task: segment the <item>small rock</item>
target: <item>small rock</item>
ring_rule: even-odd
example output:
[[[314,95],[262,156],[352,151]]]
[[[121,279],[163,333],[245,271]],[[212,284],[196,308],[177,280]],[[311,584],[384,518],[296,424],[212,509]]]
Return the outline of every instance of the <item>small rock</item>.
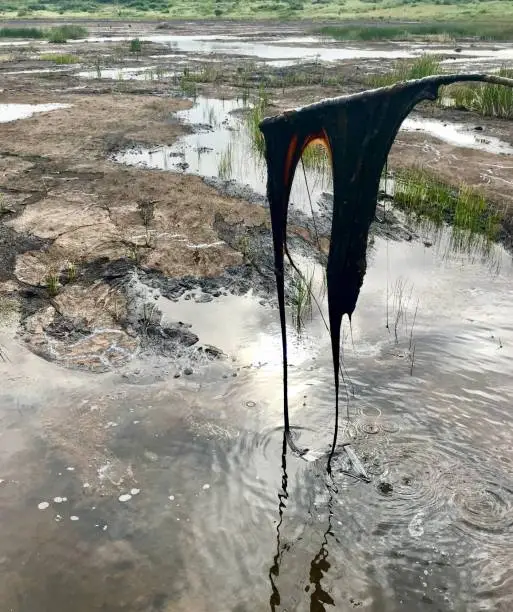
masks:
[[[177,372],[178,373],[175,373],[173,377],[176,379],[176,378],[180,378],[181,374]]]
[[[202,488],[204,490],[208,490],[210,488],[210,484],[204,484]]]
[[[38,509],[41,510],[45,510],[49,507],[49,503],[45,501],[44,502],[40,502],[38,505]]]
[[[131,495],[134,496],[139,494],[140,493],[140,489],[138,488],[132,488],[130,492]]]
[[[192,368],[188,367],[184,369],[184,374],[187,376],[189,376],[193,374],[193,372]]]
[[[481,126],[475,126],[474,129],[476,131],[483,131],[483,127]]]
[[[79,519],[79,517],[75,515],[71,515],[73,516],[70,516],[70,520],[73,521],[78,521]]]
[[[213,300],[213,296],[207,293],[203,293],[201,294],[195,298],[195,301],[198,303],[207,303],[212,301]]]
[[[132,495],[130,494],[123,494],[119,496],[118,499],[121,502],[125,502],[129,501],[132,497]]]
[[[214,346],[210,345],[203,345],[203,350],[205,354],[212,358],[218,358],[222,356],[224,354],[221,350]]]
[[[392,493],[393,489],[393,487],[390,483],[386,482],[380,482],[378,486],[378,490],[384,495],[388,495]]]

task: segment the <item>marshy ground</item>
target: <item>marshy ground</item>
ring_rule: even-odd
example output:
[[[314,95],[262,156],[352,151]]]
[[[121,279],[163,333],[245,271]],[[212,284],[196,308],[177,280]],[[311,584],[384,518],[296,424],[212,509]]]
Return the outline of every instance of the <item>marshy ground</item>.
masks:
[[[513,538],[513,477],[509,417],[512,346],[513,121],[429,103],[418,107],[394,142],[369,246],[369,267],[351,330],[345,330],[345,362],[351,421],[342,427],[373,479],[369,486],[337,473],[334,488],[326,483],[322,465],[288,457],[288,507],[277,529],[284,466],[281,460],[280,352],[263,159],[255,126],[263,115],[367,88],[379,78],[427,52],[436,56],[442,70],[497,71],[513,58],[510,45],[467,41],[340,42],[311,35],[311,24],[194,22],[177,24],[87,22],[88,38],[60,44],[34,40],[0,46],[0,349],[2,448],[0,453],[1,599],[6,610],[38,612],[74,609],[140,611],[305,609],[376,610],[510,610],[513,602],[510,544]],[[288,287],[291,328],[293,421],[309,445],[324,450],[331,433],[333,400],[327,335],[315,304],[326,310],[322,262],[327,251],[330,222],[330,175],[317,153],[297,173],[288,239],[305,281],[290,276]],[[55,109],[13,106],[59,104]],[[431,215],[427,203],[441,203]]]

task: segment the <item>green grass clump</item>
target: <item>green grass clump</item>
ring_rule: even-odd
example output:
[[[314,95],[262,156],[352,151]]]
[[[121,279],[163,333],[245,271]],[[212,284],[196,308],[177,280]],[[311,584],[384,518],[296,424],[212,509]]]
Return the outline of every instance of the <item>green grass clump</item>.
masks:
[[[132,53],[140,53],[142,49],[142,44],[139,38],[135,38],[130,41],[129,50]]]
[[[306,147],[302,154],[301,158],[305,167],[323,174],[331,170],[331,164],[328,151],[324,145],[316,143],[313,143]]]
[[[190,79],[188,75],[185,74],[180,77],[179,83],[178,83],[181,90],[185,96],[194,98],[197,96],[198,90],[197,83],[193,80]]]
[[[58,65],[76,64],[80,62],[80,58],[78,56],[71,54],[54,54],[48,53],[50,54],[41,54],[38,58],[42,61],[50,61]]]
[[[440,60],[437,56],[425,54],[421,56],[413,61],[402,61],[393,71],[383,74],[371,75],[368,79],[369,85],[376,87],[381,87],[391,85],[397,82],[413,79],[417,79],[441,73]]]
[[[51,297],[55,297],[59,293],[60,285],[58,274],[54,271],[50,271],[44,280],[48,293]]]
[[[88,33],[87,29],[82,26],[71,24],[65,24],[67,25],[58,26],[50,29],[47,33],[47,37],[49,42],[58,44],[65,43],[69,40],[73,40],[85,38],[87,37]]]
[[[225,151],[221,153],[218,165],[218,174],[221,179],[230,179],[232,175],[233,167],[233,148],[231,143],[229,143]]]
[[[258,155],[263,156],[265,152],[265,140],[259,126],[261,122],[265,117],[265,112],[269,102],[268,95],[264,90],[260,90],[258,99],[250,109],[245,118],[245,123],[248,130],[253,149]]]
[[[5,27],[0,29],[0,38],[19,38],[42,39],[46,36],[43,30],[39,28],[29,27]]]
[[[447,223],[461,230],[465,230],[471,233],[484,235],[491,240],[496,239],[500,230],[501,216],[494,206],[487,202],[484,196],[469,185],[461,184],[457,187],[445,183],[422,168],[413,168],[399,171],[396,175],[395,181],[394,204],[403,210],[420,218],[427,218],[439,225]]]
[[[453,102],[456,108],[471,110],[485,116],[508,119],[513,119],[513,88],[489,83],[483,84],[461,84],[449,86],[445,88],[441,96],[442,100],[447,99]],[[513,70],[504,68],[499,71],[498,75],[502,77],[513,78]]]
[[[513,40],[513,23],[493,22],[485,23],[477,21],[459,22],[448,22],[414,23],[367,25],[363,26],[354,24],[349,24],[341,26],[327,26],[316,29],[314,33],[342,40],[360,40],[364,41],[387,40],[406,40],[413,37],[424,38],[450,39],[469,38],[480,40]]]
[[[292,272],[290,284],[291,289],[290,300],[292,311],[292,319],[297,332],[300,333],[305,324],[306,318],[312,316],[312,303],[313,285],[314,275],[312,270],[305,274],[293,268]]]

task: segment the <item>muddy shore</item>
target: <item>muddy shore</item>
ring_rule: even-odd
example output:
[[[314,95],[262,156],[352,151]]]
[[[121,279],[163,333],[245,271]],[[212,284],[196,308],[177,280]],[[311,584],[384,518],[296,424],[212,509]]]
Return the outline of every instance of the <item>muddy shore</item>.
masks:
[[[422,53],[416,43],[349,46],[310,38],[308,24],[179,22],[173,23],[86,22],[92,40],[0,46],[0,105],[63,104],[59,107],[0,107],[0,599],[3,611],[34,612],[75,612],[258,612],[271,609],[385,612],[513,610],[513,467],[511,424],[513,339],[511,251],[503,249],[512,232],[505,222],[500,244],[461,242],[451,228],[418,223],[393,208],[385,183],[370,235],[367,272],[352,323],[343,325],[344,383],[339,441],[348,441],[372,479],[366,484],[349,475],[343,452],[336,456],[332,478],[326,479],[324,456],[333,432],[333,375],[329,338],[322,319],[327,313],[323,269],[331,222],[331,189],[308,167],[292,199],[288,241],[296,262],[301,264],[320,306],[304,304],[293,277],[288,279],[290,419],[300,442],[319,453],[317,462],[282,453],[281,350],[264,174],[244,128],[248,110],[261,96],[260,83],[265,77],[269,113],[366,88],[367,74],[388,70],[402,57]],[[423,103],[411,117],[417,122],[399,133],[390,158],[390,171],[422,164],[453,185],[464,180],[510,213],[513,209],[513,128],[511,123]],[[505,49],[467,42],[459,54],[446,42],[428,46],[495,69]],[[130,53],[129,42],[137,35],[143,40],[141,53]],[[70,56],[73,63],[56,65],[47,54]],[[318,60],[314,54],[345,54],[353,57]],[[202,81],[187,83],[186,72],[202,72]],[[316,197],[311,207],[305,192],[307,183]],[[8,113],[21,113],[16,120],[4,121]]]
[[[1,214],[2,300],[20,313],[20,332],[31,349],[41,355],[81,367],[101,369],[126,363],[140,348],[147,325],[144,305],[130,306],[132,300],[151,303],[150,286],[173,298],[197,289],[196,300],[226,292],[245,293],[251,286],[266,299],[272,292],[272,262],[270,257],[269,220],[264,197],[236,183],[116,164],[112,156],[121,150],[170,146],[193,129],[176,118],[175,113],[193,104],[181,87],[179,75],[213,60],[212,52],[184,54],[150,38],[164,34],[195,35],[197,26],[186,23],[173,24],[96,22],[87,24],[94,42],[71,41],[65,45],[34,45],[7,49],[0,65],[1,86],[0,103],[17,104],[62,103],[65,108],[2,124],[1,176],[2,204]],[[197,84],[196,94],[227,99],[241,96],[241,71],[251,96],[257,95],[259,76],[275,74],[283,86],[269,87],[269,113],[330,97],[365,89],[367,73],[393,66],[395,59],[352,59],[328,63],[292,64],[278,68],[256,59],[219,52],[214,58],[223,64],[223,71]],[[505,212],[501,240],[511,243],[513,207],[513,187],[508,156],[452,144],[421,132],[400,132],[390,155],[391,168],[423,166],[447,182],[462,182],[481,191]],[[481,118],[474,114],[422,104],[416,116],[452,123],[513,145],[511,122]],[[314,226],[306,216],[296,215],[291,230],[303,249],[313,242]],[[281,36],[284,40],[308,31],[307,25],[266,25],[265,37]],[[162,330],[156,313],[150,323],[157,326],[157,335],[175,346],[197,344],[179,331]],[[56,67],[50,61],[37,58],[43,52],[76,54],[81,64]],[[262,35],[262,23],[233,25],[242,41],[257,41]],[[209,29],[209,37],[223,41],[234,29],[220,22]],[[149,37],[138,54],[128,53],[128,43],[118,37]],[[126,288],[143,278],[152,282],[134,296]],[[329,233],[329,215],[317,220],[323,238]],[[152,210],[151,224],[146,224],[140,210],[149,205]],[[84,345],[76,356],[69,352],[79,339]],[[297,83],[307,70],[311,84]],[[395,232],[411,234],[413,230],[396,225]],[[247,248],[266,256],[248,258]],[[377,45],[389,53],[399,45]],[[122,70],[135,70],[125,80]],[[307,39],[306,47],[317,44]]]

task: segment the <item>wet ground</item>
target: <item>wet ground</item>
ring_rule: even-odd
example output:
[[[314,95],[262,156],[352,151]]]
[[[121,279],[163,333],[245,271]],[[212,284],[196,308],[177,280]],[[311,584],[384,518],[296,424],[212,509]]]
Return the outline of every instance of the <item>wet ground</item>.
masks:
[[[258,26],[238,24],[238,33],[219,24],[201,41],[182,23],[172,33],[147,25],[111,24],[92,31],[91,39],[54,50],[76,53],[82,61],[67,73],[23,73],[48,66],[36,56],[49,46],[31,43],[1,64],[1,104],[2,122],[0,253],[5,264],[0,274],[1,419],[0,484],[0,598],[6,610],[35,612],[75,610],[193,611],[297,610],[442,611],[509,610],[513,607],[513,467],[511,419],[513,337],[511,252],[482,238],[406,219],[386,201],[381,203],[371,231],[367,273],[351,327],[344,325],[344,414],[340,443],[347,441],[371,478],[368,484],[352,477],[346,452],[337,452],[332,479],[325,472],[325,458],[333,428],[333,389],[322,262],[330,220],[330,176],[322,168],[308,166],[295,177],[289,241],[294,259],[310,282],[316,300],[298,316],[292,282],[288,282],[291,419],[300,443],[320,459],[311,462],[283,453],[279,321],[275,305],[264,165],[246,118],[259,97],[258,74],[285,69],[270,97],[275,109],[357,89],[364,57],[372,73],[379,63],[421,52],[413,45],[347,47],[315,39],[295,26],[271,26],[264,36]],[[405,123],[390,158],[393,165],[424,163],[448,177],[456,171],[507,206],[511,199],[513,133],[509,124],[427,105]],[[221,61],[229,77],[205,78],[192,95],[182,81],[183,69],[207,71]],[[495,67],[508,49],[466,47],[465,54]],[[292,83],[298,58],[321,57],[310,67],[312,83]],[[150,42],[142,55],[133,58],[125,49],[135,31]]]

